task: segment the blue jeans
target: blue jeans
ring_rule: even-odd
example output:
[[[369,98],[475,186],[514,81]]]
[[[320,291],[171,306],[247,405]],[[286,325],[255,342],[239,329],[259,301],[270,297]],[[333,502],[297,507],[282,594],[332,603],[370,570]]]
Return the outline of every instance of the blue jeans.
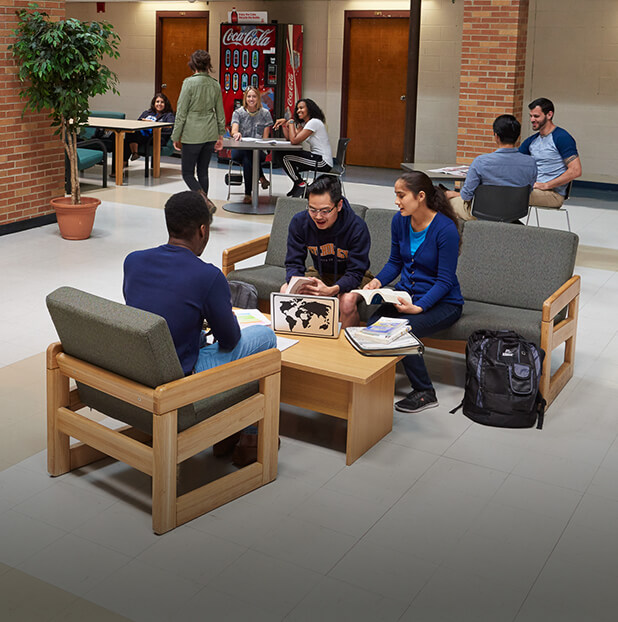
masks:
[[[200,348],[197,361],[194,367],[195,373],[210,369],[238,359],[276,347],[276,337],[270,326],[260,325],[246,327],[241,332],[241,338],[235,347],[231,350],[224,350],[220,348],[218,343],[210,344]]]
[[[202,190],[207,196],[209,189],[209,179],[208,170],[212,154],[213,154],[215,141],[196,144],[182,144],[181,159],[181,171],[183,179],[191,191],[196,191]],[[197,170],[197,180],[195,175]]]
[[[411,315],[398,312],[393,304],[383,304],[367,322],[368,325],[374,322],[380,317],[391,317],[407,319],[415,336],[419,338],[429,336],[452,325],[460,318],[463,306],[442,302],[419,314]],[[422,355],[409,355],[404,357],[402,363],[407,376],[410,381],[412,389],[417,391],[432,390],[433,386],[425,365]]]
[[[232,160],[242,165],[244,177],[245,189],[245,195],[250,196],[252,193],[253,167],[253,151],[246,149],[234,149],[231,153]],[[266,152],[259,150],[259,161],[260,165],[259,170],[259,177],[264,177],[262,165],[266,158]]]

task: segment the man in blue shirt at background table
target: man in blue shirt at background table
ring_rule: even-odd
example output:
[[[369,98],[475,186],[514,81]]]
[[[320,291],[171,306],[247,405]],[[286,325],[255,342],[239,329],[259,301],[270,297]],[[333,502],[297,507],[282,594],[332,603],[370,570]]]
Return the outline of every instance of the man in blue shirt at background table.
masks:
[[[568,183],[582,175],[582,169],[575,141],[567,131],[553,124],[554,106],[551,100],[544,98],[538,98],[529,104],[530,116],[532,127],[536,132],[522,143],[518,150],[523,154],[530,154],[535,159],[538,169],[538,176],[530,198],[530,205],[541,207],[561,208],[566,194]]]
[[[445,193],[458,217],[464,220],[474,219],[471,213],[472,202],[476,188],[481,184],[501,186],[521,187],[528,186],[532,189],[537,177],[537,165],[531,156],[520,153],[515,146],[521,131],[521,125],[513,115],[505,114],[497,117],[493,124],[494,139],[498,148],[495,152],[483,154],[474,159],[470,166],[463,186],[460,192],[446,190]]]

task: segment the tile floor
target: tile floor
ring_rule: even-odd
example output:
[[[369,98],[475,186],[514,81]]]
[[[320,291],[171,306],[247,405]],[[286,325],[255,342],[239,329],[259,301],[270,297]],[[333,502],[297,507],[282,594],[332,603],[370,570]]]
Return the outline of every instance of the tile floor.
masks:
[[[128,252],[166,241],[162,207],[169,194],[183,189],[177,159],[164,162],[162,177],[144,186],[142,166],[133,165],[128,187],[96,190],[96,174],[85,187],[102,199],[91,239],[81,242],[64,242],[53,225],[0,238],[0,567],[0,620],[5,621],[180,621],[203,620],[326,621],[517,622],[615,620],[618,607],[618,420],[618,334],[614,321],[618,299],[618,215],[614,193],[574,195],[568,208],[581,245],[576,272],[583,276],[575,376],[549,410],[544,430],[498,430],[479,426],[447,412],[462,398],[463,358],[429,352],[427,359],[438,390],[441,407],[419,415],[395,414],[393,432],[352,466],[345,467],[341,422],[284,407],[279,477],[274,483],[158,538],[150,530],[148,477],[114,462],[51,479],[45,469],[45,428],[44,349],[56,336],[44,306],[44,295],[59,285],[72,285],[120,301],[122,260]],[[223,248],[269,232],[270,217],[233,216],[219,209],[204,258],[219,265]],[[391,171],[350,171],[345,188],[351,201],[379,208],[392,205]],[[212,168],[212,196],[220,205],[225,197],[224,168]],[[563,227],[562,215],[542,213],[543,225]],[[287,179],[276,172],[273,189],[280,194],[289,189]],[[396,394],[406,392],[405,378],[398,376]]]

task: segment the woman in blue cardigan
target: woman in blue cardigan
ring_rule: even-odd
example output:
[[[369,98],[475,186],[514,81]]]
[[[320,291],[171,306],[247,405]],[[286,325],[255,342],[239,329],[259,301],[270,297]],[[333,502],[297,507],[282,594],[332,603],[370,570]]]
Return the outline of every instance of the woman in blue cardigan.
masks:
[[[463,300],[456,274],[460,241],[455,214],[443,191],[435,187],[427,175],[416,170],[402,175],[395,183],[395,203],[400,210],[393,218],[391,226],[392,241],[390,258],[378,275],[366,285],[365,289],[376,289],[387,285],[400,276],[394,290],[406,290],[412,298],[411,304],[399,297],[399,304],[383,304],[367,323],[374,323],[380,316],[406,317],[414,334],[420,338],[430,335],[451,325],[458,320],[462,312]],[[421,355],[409,355],[403,358],[403,366],[410,381],[412,390],[406,397],[395,404],[396,410],[415,413],[438,405],[435,391]]]

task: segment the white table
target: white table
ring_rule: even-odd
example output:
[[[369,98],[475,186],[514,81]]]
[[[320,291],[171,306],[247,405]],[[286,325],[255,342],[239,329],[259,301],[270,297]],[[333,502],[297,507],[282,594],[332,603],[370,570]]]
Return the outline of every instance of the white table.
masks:
[[[242,139],[238,141],[231,139],[224,139],[223,143],[223,147],[229,149],[244,149],[251,150],[253,153],[252,200],[251,204],[239,202],[231,202],[223,205],[224,210],[232,213],[262,215],[269,215],[274,213],[275,206],[270,197],[262,197],[263,201],[260,204],[259,187],[259,150],[282,151],[287,151],[302,150],[302,144],[294,145],[288,140],[273,138],[267,139]]]
[[[153,177],[158,178],[160,174],[161,130],[164,127],[174,126],[173,122],[160,122],[99,117],[89,117],[87,127],[99,128],[113,131],[115,135],[115,179],[116,185],[123,185],[123,163],[124,137],[126,132],[133,132],[144,129],[153,129],[153,151],[152,155],[153,171]]]
[[[401,168],[405,171],[413,171],[415,170],[423,172],[431,179],[440,180],[461,181],[465,180],[466,176],[465,174],[453,174],[432,172],[433,170],[447,167],[457,167],[463,165],[453,164],[436,163],[416,162],[401,162]]]

